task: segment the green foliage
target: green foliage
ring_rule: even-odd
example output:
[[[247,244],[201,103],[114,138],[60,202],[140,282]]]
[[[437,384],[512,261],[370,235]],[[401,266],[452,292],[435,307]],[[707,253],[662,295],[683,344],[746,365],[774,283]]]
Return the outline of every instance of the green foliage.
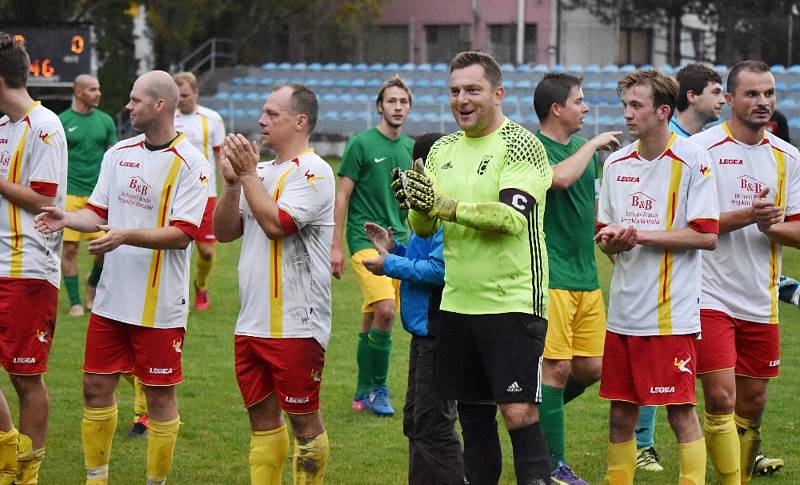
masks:
[[[132,18],[124,13],[130,5],[129,0],[108,0],[93,3],[87,14],[88,19],[94,27],[97,37],[97,41],[95,45],[99,67],[97,75],[103,89],[103,96],[101,100],[101,109],[113,114],[117,113],[127,104],[131,87],[136,78],[138,64],[134,56],[133,37],[132,30],[133,26]]]

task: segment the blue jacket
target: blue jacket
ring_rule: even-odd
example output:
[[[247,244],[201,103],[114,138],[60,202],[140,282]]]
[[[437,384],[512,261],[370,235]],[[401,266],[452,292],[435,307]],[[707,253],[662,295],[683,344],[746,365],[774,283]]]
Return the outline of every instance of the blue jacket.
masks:
[[[383,269],[387,276],[400,280],[401,319],[403,327],[413,335],[425,336],[429,333],[428,322],[436,323],[439,318],[439,308],[444,281],[443,235],[441,227],[431,238],[422,238],[411,232],[407,246],[397,243],[394,253],[386,256]]]

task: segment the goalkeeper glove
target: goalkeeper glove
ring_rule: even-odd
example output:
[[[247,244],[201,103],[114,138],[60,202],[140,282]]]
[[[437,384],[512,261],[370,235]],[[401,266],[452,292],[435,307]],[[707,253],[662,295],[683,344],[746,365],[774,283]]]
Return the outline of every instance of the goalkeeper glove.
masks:
[[[432,182],[424,173],[423,165],[419,159],[414,164],[414,169],[409,171],[405,172],[405,176],[403,192],[407,205],[412,209],[424,213],[429,217],[436,218],[452,222],[456,221],[456,209],[459,202],[446,196],[434,186]]]

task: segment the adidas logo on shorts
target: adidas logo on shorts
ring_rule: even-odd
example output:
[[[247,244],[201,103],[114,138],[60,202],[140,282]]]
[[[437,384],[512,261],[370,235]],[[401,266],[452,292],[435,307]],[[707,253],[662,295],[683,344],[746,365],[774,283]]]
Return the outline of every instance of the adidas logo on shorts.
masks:
[[[520,387],[517,381],[514,381],[512,384],[507,387],[507,392],[514,393],[522,392],[523,389]]]

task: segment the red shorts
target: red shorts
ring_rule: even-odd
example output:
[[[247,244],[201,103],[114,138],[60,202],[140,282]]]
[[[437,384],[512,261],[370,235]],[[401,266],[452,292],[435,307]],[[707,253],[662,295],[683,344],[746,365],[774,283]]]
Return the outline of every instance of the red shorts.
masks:
[[[154,328],[128,324],[97,315],[92,312],[87,333],[83,372],[98,374],[133,373],[144,385],[157,386],[167,386],[183,382],[181,361],[185,332],[185,328]]]
[[[216,197],[209,197],[207,202],[201,222],[195,237],[195,242],[206,244],[214,244],[218,242],[214,234],[213,214],[216,204]]]
[[[313,338],[288,338],[284,339],[264,338],[236,335],[235,340],[235,365],[237,381],[246,407],[250,407],[268,397],[272,393],[276,391],[280,407],[290,414],[308,414],[319,410],[319,396],[325,352],[324,348]]]
[[[703,309],[700,313],[701,317],[702,337],[697,344],[698,352],[698,374],[734,368],[736,375],[757,378],[770,378],[779,376],[780,360],[780,339],[779,326],[775,324],[765,324],[736,319],[725,313],[717,310]]]
[[[0,361],[8,373],[19,375],[38,375],[47,372],[47,362],[55,329],[58,298],[58,289],[45,280],[10,278],[2,277],[0,281]]]
[[[641,405],[672,405],[696,403],[695,387],[696,335],[643,336],[627,336],[607,331],[603,356],[601,382],[599,391],[600,397],[611,400],[625,401]]]

